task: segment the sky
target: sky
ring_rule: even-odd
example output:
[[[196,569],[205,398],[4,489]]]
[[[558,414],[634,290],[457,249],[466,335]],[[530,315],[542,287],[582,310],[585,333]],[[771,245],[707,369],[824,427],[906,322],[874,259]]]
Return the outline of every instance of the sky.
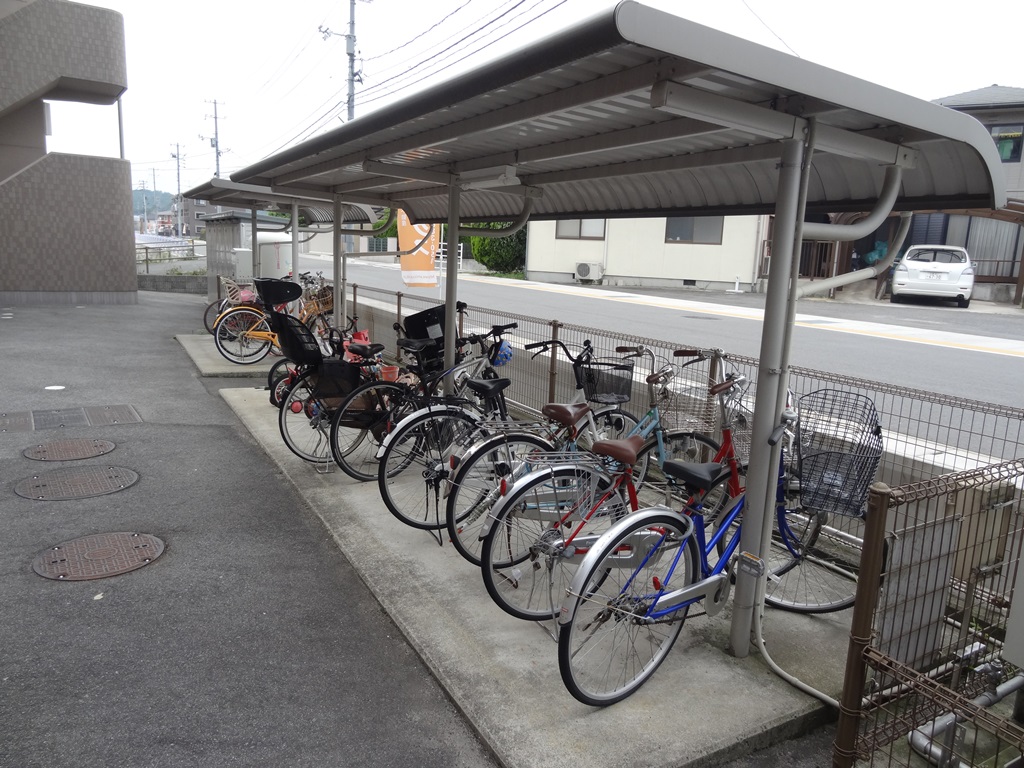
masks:
[[[348,59],[346,45],[352,0],[296,0],[286,3],[263,0],[93,0],[87,3],[120,12],[125,22],[128,89],[122,100],[126,158],[132,162],[134,187],[176,193],[198,186],[216,175],[218,158],[212,140],[220,144],[219,170],[222,177],[313,136],[340,126],[347,118]],[[737,36],[928,101],[996,84],[1024,88],[1024,70],[1018,58],[1024,27],[1024,4],[1005,3],[996,14],[928,0],[860,0],[857,4],[826,0],[643,0],[646,4]],[[363,82],[356,87],[355,119],[529,44],[615,4],[613,0],[355,0],[356,61]],[[48,150],[119,157],[117,107],[52,103]]]

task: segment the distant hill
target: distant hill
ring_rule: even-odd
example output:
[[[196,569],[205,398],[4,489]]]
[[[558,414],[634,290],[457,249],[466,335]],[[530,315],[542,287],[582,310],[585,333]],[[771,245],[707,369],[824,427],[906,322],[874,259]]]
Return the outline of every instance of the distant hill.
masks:
[[[165,211],[171,209],[173,203],[174,195],[170,193],[158,191],[142,190],[133,190],[133,214],[141,216],[144,212],[144,207],[143,198],[145,195],[145,209],[151,215],[158,211]]]

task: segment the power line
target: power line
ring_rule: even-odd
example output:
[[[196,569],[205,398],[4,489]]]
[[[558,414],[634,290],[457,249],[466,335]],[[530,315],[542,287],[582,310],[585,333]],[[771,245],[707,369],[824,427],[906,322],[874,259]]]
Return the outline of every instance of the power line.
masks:
[[[799,54],[758,15],[750,6],[746,0],[741,0],[749,12],[794,55],[801,58]]]
[[[464,56],[452,61],[436,70],[425,74],[418,79],[397,89],[362,100],[363,104],[370,103],[391,96],[400,91],[418,84],[436,75],[461,63],[471,56],[475,55],[501,41],[532,23],[564,4],[568,0],[561,0],[535,17],[526,21],[522,24],[499,38],[491,41],[468,53]]]
[[[419,40],[422,36],[427,34],[442,24],[468,5],[473,0],[466,0],[463,4],[454,10],[425,30],[421,34],[394,48],[384,53],[362,59],[364,62],[377,60],[403,49],[409,45]]]

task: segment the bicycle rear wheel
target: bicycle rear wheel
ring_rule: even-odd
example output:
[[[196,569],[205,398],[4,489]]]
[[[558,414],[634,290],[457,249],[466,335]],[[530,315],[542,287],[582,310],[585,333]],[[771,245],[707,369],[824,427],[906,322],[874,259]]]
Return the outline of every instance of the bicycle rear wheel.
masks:
[[[444,503],[442,493],[450,471],[450,457],[482,436],[480,418],[465,411],[445,409],[422,414],[406,424],[391,435],[378,467],[378,484],[382,498],[390,512],[403,523],[422,530],[437,530],[446,526]]]
[[[628,506],[619,492],[611,490],[611,480],[603,471],[587,465],[561,466],[535,471],[516,482],[490,513],[493,520],[480,548],[481,571],[485,587],[495,603],[507,613],[523,620],[539,621],[556,617],[566,590],[582,558],[599,536],[626,513]]]
[[[217,350],[229,361],[244,365],[253,364],[265,358],[272,348],[269,339],[271,332],[266,316],[262,312],[246,307],[238,307],[221,314],[215,328],[214,339]]]
[[[776,516],[767,565],[768,573],[765,596],[765,604],[784,610],[802,613],[828,613],[850,608],[855,600],[863,534],[862,518],[834,515],[797,508],[781,510]]]
[[[510,434],[498,434],[480,441],[467,452],[453,474],[446,501],[446,523],[450,540],[461,555],[472,564],[479,566],[481,562],[482,532],[491,509],[500,498],[502,481],[510,489],[516,480],[531,471],[530,455],[539,452],[547,452],[554,449],[552,443],[540,435],[523,432]]]
[[[588,557],[563,605],[558,640],[558,661],[563,684],[576,699],[591,706],[606,706],[626,698],[647,681],[665,659],[680,632],[688,613],[688,606],[665,612],[660,618],[651,614],[660,589],[666,592],[693,584],[698,579],[698,561],[692,528],[683,517],[666,511],[629,517],[596,544],[600,548]]]
[[[300,374],[282,402],[279,414],[279,428],[283,439],[290,450],[301,458],[312,463],[322,464],[331,461],[330,442],[330,428],[332,412],[326,399],[316,393],[317,369],[309,369]]]
[[[382,381],[370,381],[354,389],[333,415],[330,430],[330,449],[334,460],[345,473],[361,482],[377,479],[379,464],[376,454],[385,437],[392,431],[397,423],[415,407],[408,390],[400,384]]]
[[[214,324],[217,317],[227,308],[228,304],[227,299],[218,299],[209,303],[204,310],[203,319],[205,329],[212,335],[214,332]]]

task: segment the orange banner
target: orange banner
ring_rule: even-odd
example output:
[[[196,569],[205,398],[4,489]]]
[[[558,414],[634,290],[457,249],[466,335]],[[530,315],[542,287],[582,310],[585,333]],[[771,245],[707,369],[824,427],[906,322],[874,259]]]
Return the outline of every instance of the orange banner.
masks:
[[[406,251],[416,247],[430,232],[430,235],[416,251],[400,257],[401,272],[404,284],[411,287],[437,287],[437,277],[434,260],[439,246],[441,225],[434,225],[432,233],[430,224],[411,224],[404,211],[398,210],[397,225],[399,250]]]

